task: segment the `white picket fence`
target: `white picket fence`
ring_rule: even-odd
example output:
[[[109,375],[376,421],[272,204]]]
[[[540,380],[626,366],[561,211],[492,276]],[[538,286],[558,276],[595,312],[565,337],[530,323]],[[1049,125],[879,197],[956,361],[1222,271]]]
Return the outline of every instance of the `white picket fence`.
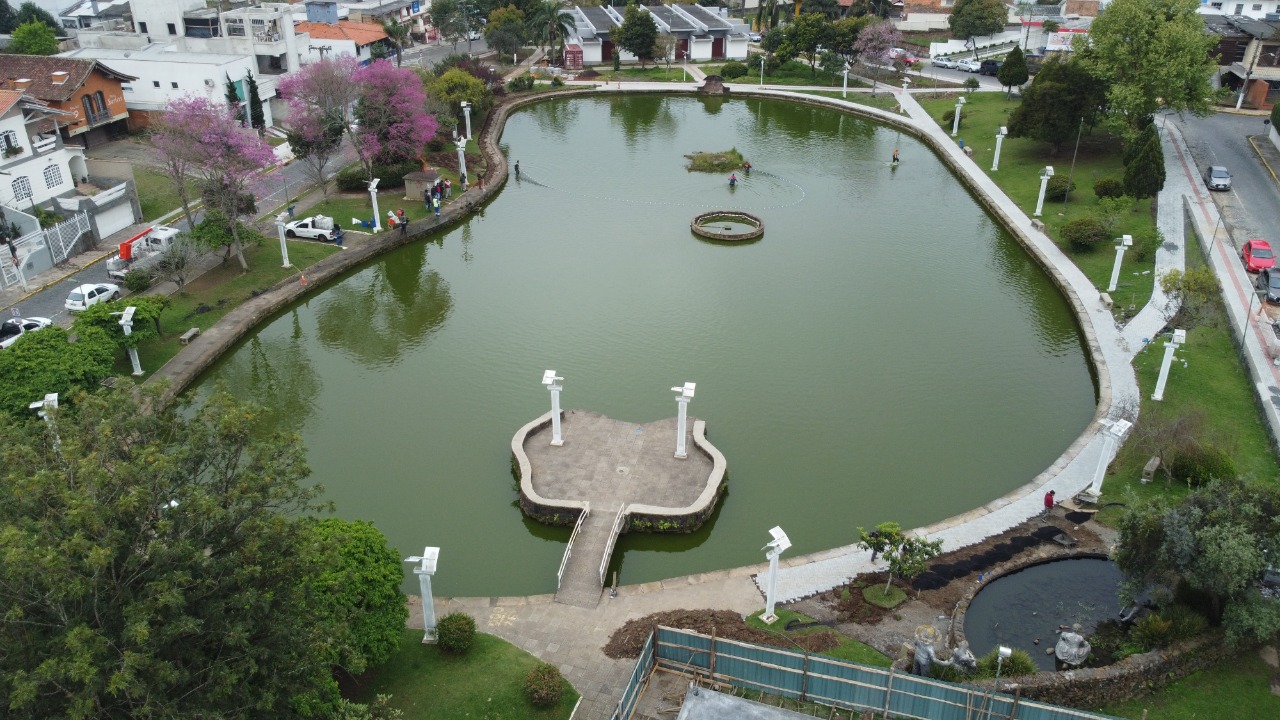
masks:
[[[67,220],[52,227],[27,234],[13,241],[13,246],[18,262],[13,262],[12,256],[0,258],[0,286],[7,288],[14,285],[27,286],[27,279],[24,275],[25,271],[41,271],[46,268],[46,262],[51,266],[65,261],[71,254],[79,238],[90,229],[88,214],[80,211]],[[41,256],[47,256],[50,260],[44,261]],[[35,262],[28,262],[35,255]]]
[[[52,252],[55,264],[60,263],[67,259],[79,238],[91,229],[86,211],[81,211],[65,221],[43,231],[46,239],[46,243]]]

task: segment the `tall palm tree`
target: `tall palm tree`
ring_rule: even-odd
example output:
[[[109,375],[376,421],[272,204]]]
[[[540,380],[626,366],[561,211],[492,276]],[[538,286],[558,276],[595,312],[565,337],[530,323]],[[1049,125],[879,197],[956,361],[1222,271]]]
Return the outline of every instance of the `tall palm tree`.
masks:
[[[387,35],[390,42],[395,46],[396,50],[397,67],[401,67],[403,50],[410,40],[410,25],[399,22],[397,18],[390,18],[382,22],[382,28]]]
[[[564,41],[576,31],[576,23],[566,0],[538,0],[529,13],[527,23],[531,37],[536,38],[540,48],[549,47],[553,53],[558,41],[563,47]]]

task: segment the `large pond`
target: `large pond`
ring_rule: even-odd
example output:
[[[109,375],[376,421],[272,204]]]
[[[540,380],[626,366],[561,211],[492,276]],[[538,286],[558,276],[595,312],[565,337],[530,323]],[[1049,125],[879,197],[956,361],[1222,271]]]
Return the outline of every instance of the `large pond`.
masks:
[[[444,234],[388,254],[265,324],[204,378],[264,404],[277,426],[301,433],[315,476],[342,517],[373,520],[405,555],[441,545],[436,591],[444,596],[550,593],[569,531],[526,522],[516,505],[508,445],[515,430],[550,407],[540,375],[550,367],[565,377],[563,403],[639,423],[676,415],[672,386],[698,382],[690,413],[708,421],[708,435],[729,458],[729,491],[713,520],[692,536],[625,535],[613,560],[624,584],[758,562],[770,526],[784,526],[800,553],[852,543],[857,528],[893,519],[908,528],[970,509],[1031,480],[1075,439],[1093,416],[1095,391],[1077,327],[1067,304],[1042,271],[925,146],[895,131],[836,111],[778,101],[621,96],[545,102],[512,115],[501,142],[525,173],[481,212]],[[688,230],[692,215],[719,207],[749,210],[767,222],[765,237],[747,246],[727,246],[698,240]],[[723,176],[686,172],[683,154],[734,147],[757,168],[732,192]],[[887,164],[896,145],[904,161],[895,169]],[[418,218],[421,203],[403,203]],[[382,194],[383,207],[402,204]]]

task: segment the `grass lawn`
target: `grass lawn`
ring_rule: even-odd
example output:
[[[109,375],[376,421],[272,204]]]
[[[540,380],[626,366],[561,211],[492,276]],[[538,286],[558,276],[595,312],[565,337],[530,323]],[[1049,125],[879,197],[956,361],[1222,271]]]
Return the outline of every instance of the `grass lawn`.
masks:
[[[1269,435],[1256,405],[1255,392],[1243,366],[1223,307],[1219,303],[1210,320],[1203,325],[1189,328],[1186,343],[1176,356],[1187,361],[1187,368],[1174,361],[1163,400],[1158,403],[1149,399],[1154,390],[1164,350],[1164,337],[1152,343],[1133,360],[1143,400],[1142,418],[1175,417],[1193,410],[1203,411],[1206,420],[1204,441],[1222,448],[1231,454],[1242,477],[1271,482],[1280,476],[1280,465],[1270,446]],[[1155,481],[1143,486],[1140,481],[1142,469],[1149,457],[1131,441],[1120,451],[1104,484],[1104,501],[1127,503],[1163,495],[1179,498],[1189,490],[1185,484],[1177,482],[1167,485],[1163,473],[1158,473]],[[1204,267],[1204,260],[1193,232],[1188,231],[1186,256],[1188,269]],[[1117,526],[1124,508],[1112,506],[1102,510],[1097,519],[1105,524]]]
[[[1084,129],[1073,173],[1071,172],[1074,141],[1066,143],[1058,155],[1052,155],[1050,144],[1023,138],[1006,138],[1003,143],[999,171],[992,173],[990,169],[994,157],[995,137],[999,127],[1008,125],[1008,115],[1021,101],[1007,98],[1003,93],[985,92],[967,95],[958,139],[964,139],[975,151],[974,160],[1029,217],[1034,212],[1040,185],[1039,175],[1046,165],[1053,165],[1057,175],[1070,175],[1076,187],[1067,203],[1045,201],[1043,218],[1048,233],[1097,287],[1107,288],[1115,255],[1108,246],[1084,253],[1073,252],[1059,238],[1061,228],[1066,222],[1098,212],[1098,200],[1092,189],[1095,181],[1105,177],[1121,178],[1122,174],[1120,139],[1102,129]],[[1118,313],[1131,304],[1141,309],[1150,297],[1153,286],[1154,256],[1138,262],[1126,256],[1117,290],[1112,293]],[[1115,231],[1115,236],[1151,232],[1155,225],[1152,200],[1135,202],[1130,212],[1123,215]],[[937,99],[917,97],[921,104],[940,125],[942,113],[955,107],[956,99],[952,96]]]
[[[660,65],[651,65],[645,68],[625,66],[615,72],[610,65],[597,66],[593,69],[600,74],[598,79],[606,82],[623,81],[668,82],[687,82],[692,81],[692,77],[679,65],[672,65],[669,70],[665,64]]]
[[[870,646],[840,634],[841,641],[838,646],[820,654],[843,661],[879,667],[890,667],[892,660]],[[825,626],[817,626],[788,631],[783,629],[792,620],[807,623],[816,622],[812,618],[791,610],[776,608],[775,613],[779,619],[773,624],[765,624],[759,617],[764,613],[763,609],[749,616],[746,620],[748,626],[791,637],[832,630]]]
[[[1255,651],[1246,651],[1237,658],[1213,668],[1193,674],[1173,684],[1156,695],[1101,708],[1102,713],[1134,720],[1145,718],[1164,720],[1199,720],[1211,718],[1253,718],[1280,717],[1280,698],[1270,694],[1269,687],[1270,670]]]
[[[255,291],[260,291],[340,250],[334,245],[301,240],[288,241],[290,262],[295,267],[287,269],[281,267],[278,245],[274,239],[268,239],[260,245],[246,248],[245,253],[250,270],[243,274],[234,256],[225,263],[187,284],[183,291],[170,297],[171,303],[161,315],[161,337],[142,344],[138,349],[142,367],[149,375],[173,357],[183,347],[177,338],[191,327],[207,329],[233,308],[249,299]],[[117,372],[126,377],[131,370],[127,357],[122,353],[116,364]],[[195,312],[200,307],[209,308],[203,312]]]
[[[269,145],[273,147],[277,147],[286,143],[287,139],[282,137],[278,137],[269,135],[264,137],[264,139]]]
[[[399,648],[385,664],[373,671],[371,679],[360,688],[353,700],[370,703],[378,693],[391,695],[390,705],[403,711],[405,720],[467,720],[502,719],[561,720],[569,717],[579,696],[566,681],[564,694],[559,705],[545,710],[533,707],[526,701],[522,691],[524,678],[538,661],[532,655],[494,636],[477,632],[472,649],[464,656],[453,656],[443,653],[436,645],[423,645],[421,630],[406,630]]]
[[[180,207],[180,202],[175,185],[168,177],[158,170],[144,166],[134,166],[133,172],[144,220],[150,221]],[[189,186],[188,199],[194,203],[199,200],[199,193],[193,181]]]
[[[316,215],[323,215],[331,217],[344,229],[350,229],[352,217],[364,220],[370,219],[374,215],[369,193],[351,194],[339,194],[331,192],[329,198],[307,209],[298,211],[298,218]],[[387,209],[394,209],[406,205],[407,201],[399,200],[403,195],[403,190],[394,190],[386,193],[387,197],[379,190],[379,211],[385,219]],[[423,211],[420,200],[414,209],[420,217]],[[406,213],[410,213],[410,208],[406,207]]]

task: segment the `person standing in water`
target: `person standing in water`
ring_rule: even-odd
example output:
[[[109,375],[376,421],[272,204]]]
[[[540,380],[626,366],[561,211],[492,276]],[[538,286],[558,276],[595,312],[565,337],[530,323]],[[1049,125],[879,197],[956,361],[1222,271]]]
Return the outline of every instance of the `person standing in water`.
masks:
[[[899,151],[896,147],[893,152],[892,159],[892,164],[897,164],[900,162],[899,155]]]
[[[732,187],[736,186],[737,182],[737,178],[736,173],[732,173],[729,179],[729,186]]]
[[[518,159],[514,166],[514,171],[516,179],[519,180],[521,175],[520,166]]]

